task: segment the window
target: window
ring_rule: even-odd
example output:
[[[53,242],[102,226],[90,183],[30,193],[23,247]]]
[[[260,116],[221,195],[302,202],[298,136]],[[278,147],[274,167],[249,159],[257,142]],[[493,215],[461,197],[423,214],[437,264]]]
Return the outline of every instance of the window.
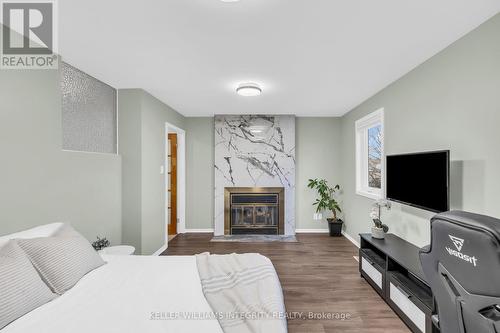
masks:
[[[383,137],[384,129],[383,120],[384,110],[380,109],[355,122],[356,136],[356,193],[374,199],[378,199],[383,197],[384,172],[384,142]]]

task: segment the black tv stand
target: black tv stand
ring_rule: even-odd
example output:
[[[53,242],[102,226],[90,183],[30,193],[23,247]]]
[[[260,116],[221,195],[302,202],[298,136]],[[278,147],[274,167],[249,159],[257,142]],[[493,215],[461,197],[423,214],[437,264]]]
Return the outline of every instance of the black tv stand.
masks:
[[[419,248],[412,244],[393,234],[386,234],[383,240],[372,238],[370,234],[360,234],[359,265],[360,274],[377,292],[406,324],[412,332],[435,333],[440,332],[432,323],[431,317],[434,309],[433,298],[431,290],[426,282],[419,260]]]

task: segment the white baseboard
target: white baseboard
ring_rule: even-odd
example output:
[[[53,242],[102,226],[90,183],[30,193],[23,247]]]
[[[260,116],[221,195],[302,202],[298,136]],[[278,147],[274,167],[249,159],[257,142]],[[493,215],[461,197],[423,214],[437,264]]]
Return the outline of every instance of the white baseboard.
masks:
[[[154,253],[153,252],[152,256],[158,256],[162,253],[168,248],[168,244],[166,244],[164,245]]]
[[[185,232],[188,233],[213,233],[214,231],[214,229],[210,228],[206,229],[185,229]]]
[[[295,232],[298,233],[327,233],[330,231],[327,229],[296,229]]]
[[[327,229],[296,229],[295,232],[298,233],[327,233],[330,231]],[[349,235],[343,231],[342,230],[342,235],[351,242],[357,247],[359,248],[360,246],[359,242],[358,242],[353,238]]]
[[[357,241],[349,235],[346,232],[342,231],[342,235],[351,242],[357,247],[360,248],[360,245],[358,241]]]

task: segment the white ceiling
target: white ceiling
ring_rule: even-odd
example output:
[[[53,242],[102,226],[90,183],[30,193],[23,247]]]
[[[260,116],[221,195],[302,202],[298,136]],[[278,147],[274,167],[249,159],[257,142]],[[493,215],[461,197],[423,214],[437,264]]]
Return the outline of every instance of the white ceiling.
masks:
[[[60,32],[60,51],[66,61],[116,88],[142,88],[186,116],[207,116],[215,114],[293,114],[303,116],[338,116],[345,113],[444,48],[500,11],[500,0],[243,0],[233,3],[226,3],[219,0],[59,0]],[[263,93],[260,97],[242,97],[235,94],[236,84],[252,80],[262,85]]]

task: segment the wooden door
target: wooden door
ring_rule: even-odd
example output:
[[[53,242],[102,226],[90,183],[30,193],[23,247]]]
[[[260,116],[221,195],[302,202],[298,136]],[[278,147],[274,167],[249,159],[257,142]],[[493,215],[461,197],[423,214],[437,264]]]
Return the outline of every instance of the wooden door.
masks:
[[[173,133],[169,133],[168,136],[168,171],[168,205],[168,215],[167,219],[168,223],[168,235],[172,236],[177,234],[177,134]]]

